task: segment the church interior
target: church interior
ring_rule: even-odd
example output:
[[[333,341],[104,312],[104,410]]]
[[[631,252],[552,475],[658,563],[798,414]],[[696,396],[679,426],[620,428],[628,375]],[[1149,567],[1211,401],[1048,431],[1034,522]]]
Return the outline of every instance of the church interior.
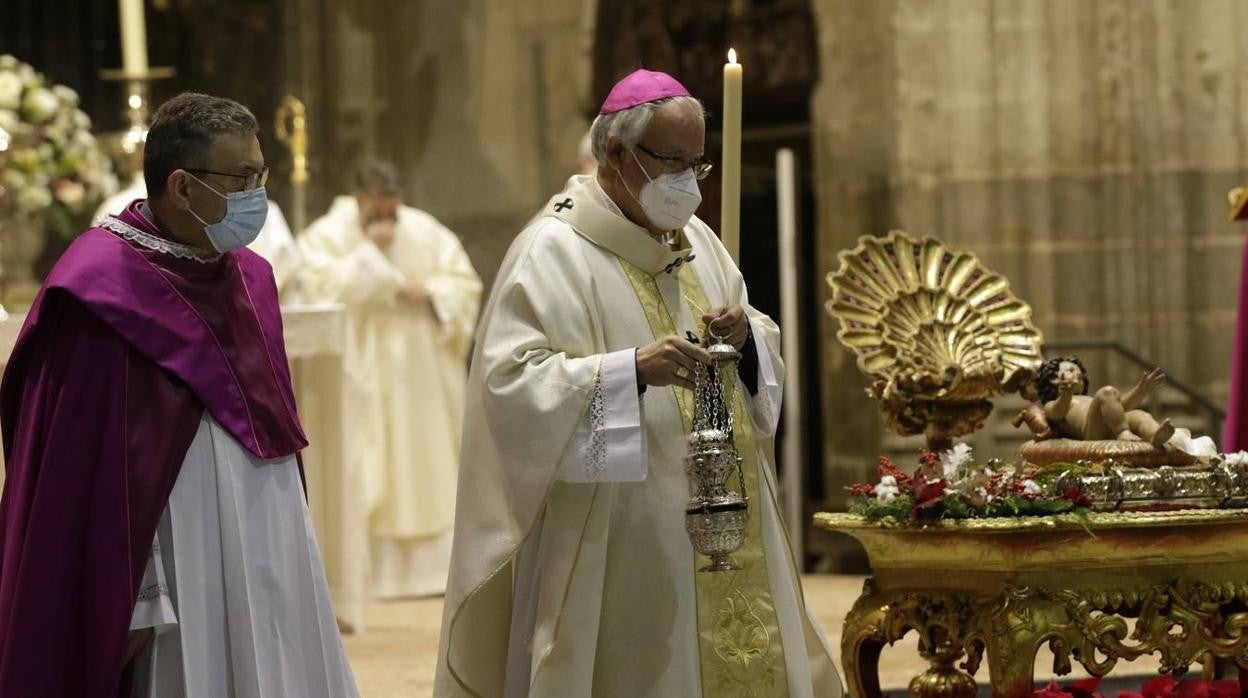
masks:
[[[1248,182],[1248,4],[1237,0],[1144,3],[1134,0],[248,0],[8,0],[0,10],[0,283],[4,356],[12,350],[39,285],[107,198],[138,179],[144,131],[160,104],[186,90],[229,97],[255,113],[271,202],[279,208],[295,242],[352,187],[355,162],[377,158],[393,164],[403,205],[422,210],[455,234],[479,280],[482,313],[514,238],[584,164],[589,128],[616,82],[640,67],[673,75],[706,106],[706,175],[696,216],[718,232],[730,207],[740,219],[734,257],[754,308],[778,322],[787,374],[775,448],[776,500],[810,609],[848,695],[1023,696],[1095,675],[1103,682],[1079,695],[1117,695],[1159,675],[1214,682],[1248,678],[1248,545],[1248,459],[1240,403],[1248,394],[1243,213]],[[351,669],[363,697],[432,695],[443,630],[443,593],[376,593],[366,476],[346,465],[359,448],[355,425],[410,419],[401,428],[424,436],[460,422],[405,408],[356,414],[352,309],[287,293],[278,279],[291,377],[309,447],[302,455],[307,501]],[[74,136],[48,133],[31,80],[89,119],[73,127],[92,135],[91,160],[72,181],[35,177],[22,159]],[[1069,404],[1101,411],[1112,392],[1126,428],[1065,433]],[[739,113],[726,98],[729,48],[741,66]],[[437,476],[415,471],[395,491],[432,487]],[[1081,370],[1083,390],[1045,373]],[[471,326],[455,374],[467,376]]]

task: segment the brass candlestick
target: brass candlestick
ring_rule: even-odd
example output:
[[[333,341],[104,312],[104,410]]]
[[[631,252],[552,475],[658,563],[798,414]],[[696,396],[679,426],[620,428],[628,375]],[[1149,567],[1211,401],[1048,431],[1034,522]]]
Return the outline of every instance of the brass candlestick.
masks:
[[[282,101],[276,113],[275,130],[278,139],[286,145],[291,152],[292,158],[292,171],[291,175],[292,195],[291,218],[293,234],[298,234],[303,230],[306,220],[306,186],[310,179],[307,163],[308,143],[306,109],[304,103],[292,95],[287,95]]]
[[[142,172],[143,149],[150,124],[150,86],[153,81],[175,76],[175,70],[170,67],[157,67],[142,73],[128,73],[123,70],[101,70],[101,77],[106,80],[124,82],[126,98],[124,112],[127,125],[123,130],[101,134],[98,139],[102,147],[113,162],[120,178],[126,182]]]

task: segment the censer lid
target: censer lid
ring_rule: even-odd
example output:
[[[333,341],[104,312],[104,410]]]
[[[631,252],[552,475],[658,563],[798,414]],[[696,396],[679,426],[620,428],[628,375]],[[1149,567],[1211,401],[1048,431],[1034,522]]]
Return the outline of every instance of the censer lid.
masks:
[[[717,342],[710,345],[707,349],[707,351],[711,358],[712,362],[727,361],[734,361],[741,358],[740,353],[730,344],[722,342]]]

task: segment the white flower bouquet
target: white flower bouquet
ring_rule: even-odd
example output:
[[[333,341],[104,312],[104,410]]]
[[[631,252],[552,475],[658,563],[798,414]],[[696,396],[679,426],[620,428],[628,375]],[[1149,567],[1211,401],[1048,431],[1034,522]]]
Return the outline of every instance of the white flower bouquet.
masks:
[[[117,189],[117,180],[110,162],[91,133],[91,120],[78,106],[79,98],[75,91],[65,86],[49,84],[42,74],[10,55],[0,55],[0,213],[5,216],[25,216],[40,220],[64,238],[71,238],[85,227],[98,204]]]

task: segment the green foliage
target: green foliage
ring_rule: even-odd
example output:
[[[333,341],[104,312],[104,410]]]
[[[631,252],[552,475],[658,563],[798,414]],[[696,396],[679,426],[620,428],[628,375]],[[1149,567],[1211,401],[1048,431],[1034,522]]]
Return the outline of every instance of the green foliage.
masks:
[[[1008,495],[980,505],[955,493],[944,497],[932,507],[923,511],[920,518],[927,520],[938,519],[966,519],[1052,515],[1087,511],[1071,500],[1059,497],[1025,497],[1021,495]],[[871,520],[894,519],[900,521],[909,520],[914,501],[911,496],[904,494],[882,503],[874,497],[851,497],[847,508],[849,512]]]

